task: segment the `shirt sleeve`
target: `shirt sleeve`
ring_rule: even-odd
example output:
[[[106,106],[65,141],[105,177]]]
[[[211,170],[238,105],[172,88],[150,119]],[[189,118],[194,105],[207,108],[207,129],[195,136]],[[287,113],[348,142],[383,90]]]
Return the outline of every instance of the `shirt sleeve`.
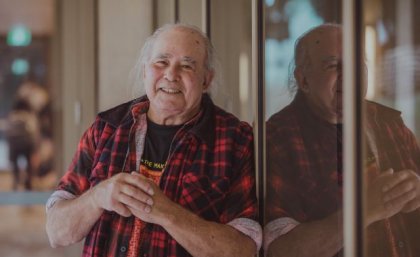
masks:
[[[257,253],[261,247],[262,243],[262,229],[259,223],[253,220],[246,218],[238,218],[233,220],[226,224],[232,227],[246,235],[252,239],[256,244],[257,248]]]
[[[241,136],[238,140],[235,140],[235,156],[234,175],[231,181],[229,192],[227,195],[224,206],[226,206],[223,211],[220,219],[222,223],[229,225],[240,231],[254,240],[258,248],[261,246],[262,236],[262,230],[260,225],[258,222],[258,207],[256,195],[256,185],[254,163],[253,138],[252,129],[249,125],[242,123],[240,128]]]
[[[284,131],[271,128],[267,134],[267,161],[266,188],[266,223],[280,218],[287,217],[300,221],[304,221],[307,216],[303,207],[304,198],[302,199],[301,187],[297,184],[300,180],[300,167],[295,163],[297,156],[303,155],[301,151],[295,147],[303,145],[298,138],[291,134],[284,135]]]
[[[234,148],[236,149],[232,157],[236,160],[230,160],[234,163],[233,168],[233,175],[232,175],[229,189],[224,206],[226,207],[222,213],[220,220],[224,223],[227,223],[236,218],[247,218],[257,220],[258,218],[258,211],[256,195],[256,185],[254,163],[253,141],[252,128],[245,126],[243,126],[241,131],[242,135],[240,139],[236,140]]]
[[[264,228],[264,250],[268,252],[268,247],[274,240],[290,231],[300,224],[299,222],[291,218],[287,217],[281,217],[283,218],[278,218],[266,224]]]
[[[93,161],[96,145],[96,139],[98,132],[99,119],[97,119],[85,132],[82,136],[78,144],[76,152],[68,169],[60,180],[58,185],[56,189],[58,191],[65,191],[72,195],[76,196],[80,195],[89,189],[90,185],[89,178],[91,174]]]
[[[58,190],[54,192],[53,193],[48,199],[46,205],[46,211],[48,214],[48,211],[52,208],[55,203],[64,200],[68,200],[76,198],[76,196],[66,191],[62,190]]]

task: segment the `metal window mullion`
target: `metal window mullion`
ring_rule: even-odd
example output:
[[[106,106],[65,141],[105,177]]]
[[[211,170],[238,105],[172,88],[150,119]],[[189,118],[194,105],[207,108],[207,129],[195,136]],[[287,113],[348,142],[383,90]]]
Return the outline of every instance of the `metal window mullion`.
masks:
[[[202,28],[203,30],[206,34],[209,39],[211,39],[211,0],[202,0]]]
[[[259,215],[260,223],[264,225],[264,209],[265,205],[264,201],[265,197],[265,185],[264,187],[265,179],[265,117],[264,76],[264,46],[265,42],[264,23],[264,1],[260,0],[253,0],[252,3],[252,77],[253,92],[254,111],[254,120],[255,158],[256,171],[259,208]]]
[[[363,257],[363,253],[362,194],[362,171],[363,173],[362,160],[363,139],[362,126],[363,115],[362,108],[362,77],[360,65],[362,61],[361,39],[362,35],[362,4],[361,0],[346,0],[343,4],[343,89],[344,122],[343,124],[344,132],[344,139],[343,143],[344,147],[344,193],[343,197],[344,231],[344,257]]]
[[[180,21],[179,12],[180,14],[179,0],[174,0],[174,7],[175,5],[174,12],[174,23],[179,23]]]

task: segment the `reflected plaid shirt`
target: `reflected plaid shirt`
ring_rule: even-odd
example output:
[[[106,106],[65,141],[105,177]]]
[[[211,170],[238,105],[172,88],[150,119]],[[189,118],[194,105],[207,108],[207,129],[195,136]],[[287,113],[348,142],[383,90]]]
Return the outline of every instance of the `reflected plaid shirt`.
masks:
[[[171,147],[170,157],[161,179],[159,186],[168,197],[190,211],[207,220],[225,224],[237,218],[245,218],[257,220],[257,209],[253,155],[253,139],[251,127],[215,106],[207,95],[203,95],[201,113],[182,127],[175,137]],[[149,104],[148,99],[144,97],[99,114],[94,123],[84,134],[79,144],[78,149],[71,165],[59,184],[57,190],[64,190],[77,196],[104,180],[120,172],[129,172],[136,169],[136,153],[134,135],[135,117],[144,117],[136,120],[144,120]],[[105,211],[86,237],[82,256],[126,256],[134,221],[133,217],[125,218],[114,212]],[[142,233],[142,240],[139,249],[141,256],[191,256],[162,227],[154,224],[146,223]]]
[[[285,217],[291,218],[301,223],[305,223],[324,218],[342,208],[342,135],[340,127],[325,122],[312,114],[302,95],[298,94],[292,103],[284,109],[271,117],[267,124],[267,200],[266,223]],[[381,105],[371,102],[366,102],[368,130],[375,132],[381,171],[391,167],[396,171],[403,169],[412,169],[418,173],[420,169],[420,152],[415,139],[413,135],[403,123],[399,112]],[[372,224],[368,229],[367,248],[369,257],[399,257],[420,256],[420,245],[414,241],[420,237],[420,219],[419,210],[409,214],[399,214],[389,219]],[[341,252],[335,256],[342,256]],[[366,171],[371,173],[371,168]]]

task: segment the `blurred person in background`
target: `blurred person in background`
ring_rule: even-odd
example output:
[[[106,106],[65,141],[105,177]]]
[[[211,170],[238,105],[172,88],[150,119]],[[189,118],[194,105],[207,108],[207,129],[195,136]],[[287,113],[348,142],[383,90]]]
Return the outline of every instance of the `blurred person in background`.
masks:
[[[32,80],[28,79],[20,86],[15,97],[28,103],[31,109],[36,116],[39,124],[39,144],[33,159],[34,173],[39,179],[51,173],[54,168],[54,158],[53,154],[54,150],[53,143],[53,128],[51,104],[50,96],[46,88]],[[39,186],[49,186],[47,182]]]
[[[33,110],[27,101],[18,98],[16,99],[8,116],[6,124],[6,129],[5,133],[7,142],[9,147],[9,159],[11,163],[13,176],[13,190],[17,190],[21,180],[21,174],[20,169],[23,168],[24,182],[24,187],[27,191],[32,189],[32,178],[34,171],[34,154],[37,149],[40,137],[40,129],[37,117]]]

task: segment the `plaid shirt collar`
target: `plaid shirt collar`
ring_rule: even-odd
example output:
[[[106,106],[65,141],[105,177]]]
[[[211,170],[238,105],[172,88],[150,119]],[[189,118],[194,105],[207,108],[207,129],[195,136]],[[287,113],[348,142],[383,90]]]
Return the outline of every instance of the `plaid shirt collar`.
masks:
[[[401,112],[389,107],[383,105],[378,103],[367,100],[365,100],[366,111],[366,115],[370,118],[366,120],[371,123],[372,121],[376,122],[380,120],[389,122],[401,118]],[[304,95],[302,92],[298,91],[295,97],[292,102],[292,105],[295,105],[297,109],[300,113],[305,121],[310,125],[312,121],[325,126],[331,125],[332,124],[325,121],[326,120],[321,119],[313,113],[308,105]]]
[[[192,128],[187,131],[195,135],[206,142],[210,147],[214,147],[215,129],[215,107],[209,95],[206,93],[202,95],[201,108],[200,112],[184,125],[190,128]],[[99,117],[115,127],[128,125],[129,124],[133,124],[135,117],[139,115],[147,113],[150,103],[150,102],[146,95],[145,95],[129,102],[123,104],[104,112],[99,113]]]
[[[401,112],[386,106],[382,105],[378,103],[366,100],[365,102],[366,110],[367,108],[366,113],[368,117],[367,121],[371,123],[373,122],[377,123],[379,121],[384,121],[389,122],[394,121],[398,119],[401,119]]]

